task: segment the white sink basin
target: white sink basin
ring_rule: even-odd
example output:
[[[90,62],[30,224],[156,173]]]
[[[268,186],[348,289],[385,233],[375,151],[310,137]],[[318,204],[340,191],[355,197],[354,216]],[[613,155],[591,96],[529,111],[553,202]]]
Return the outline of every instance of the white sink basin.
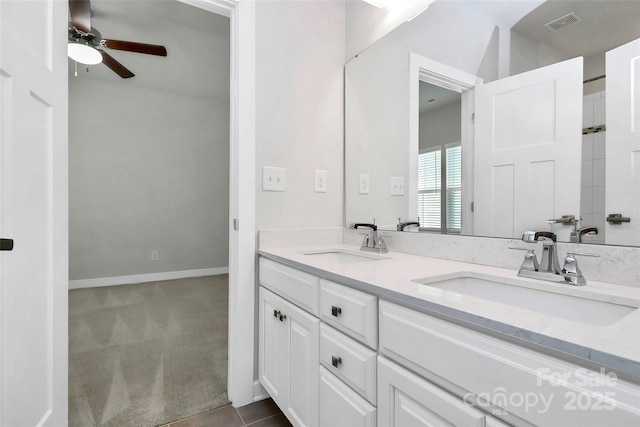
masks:
[[[415,282],[425,285],[420,291],[434,295],[441,295],[443,291],[453,292],[462,296],[469,296],[571,320],[594,325],[607,326],[613,324],[634,311],[638,309],[638,302],[628,299],[623,303],[605,301],[604,296],[586,292],[579,294],[581,290],[573,288],[571,294],[559,293],[566,289],[559,288],[558,293],[541,289],[537,289],[511,283],[466,275],[437,281],[430,279],[416,279]],[[561,287],[569,285],[557,284]]]
[[[376,261],[386,259],[386,257],[376,254],[363,252],[351,251],[343,249],[327,249],[323,250],[302,252],[307,256],[312,256],[315,258],[337,263],[342,264]]]

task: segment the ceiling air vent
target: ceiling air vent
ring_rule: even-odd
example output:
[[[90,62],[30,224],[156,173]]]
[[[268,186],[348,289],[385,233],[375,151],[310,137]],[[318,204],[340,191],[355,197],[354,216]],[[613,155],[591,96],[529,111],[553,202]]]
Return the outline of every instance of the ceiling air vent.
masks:
[[[548,29],[548,30],[555,33],[565,29],[570,26],[581,21],[581,19],[577,16],[575,12],[570,13],[565,15],[543,25]]]

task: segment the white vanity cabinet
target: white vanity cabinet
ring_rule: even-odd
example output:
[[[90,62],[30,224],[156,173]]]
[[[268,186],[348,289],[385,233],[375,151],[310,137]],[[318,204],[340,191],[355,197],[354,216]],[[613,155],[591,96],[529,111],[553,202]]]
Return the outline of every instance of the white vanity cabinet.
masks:
[[[518,425],[524,421],[535,425],[561,425],[566,426],[599,425],[634,426],[640,425],[640,387],[620,379],[613,373],[603,369],[597,371],[501,340],[405,307],[380,300],[379,377],[385,356],[423,377],[440,383],[457,396],[457,402],[469,407],[475,400],[488,413],[495,414],[505,421]],[[386,384],[379,380],[378,389],[379,394],[378,407],[382,418],[388,399],[383,402]]]
[[[318,425],[319,379],[318,375],[319,357],[319,319],[309,314],[261,286],[259,293],[259,372],[260,382],[293,424],[297,426],[314,427]]]
[[[546,354],[433,316],[412,308],[382,300],[375,295],[327,280],[265,258],[260,258],[259,378],[261,383],[294,425],[332,427],[397,427],[429,425],[481,426],[498,427],[509,425],[557,425],[568,426],[597,425],[640,426],[640,387],[603,369],[599,371]]]
[[[376,381],[377,303],[377,297],[317,277],[262,257],[259,262],[260,281],[259,300],[259,381],[294,426],[353,427],[376,427]],[[320,319],[333,325],[322,323]]]

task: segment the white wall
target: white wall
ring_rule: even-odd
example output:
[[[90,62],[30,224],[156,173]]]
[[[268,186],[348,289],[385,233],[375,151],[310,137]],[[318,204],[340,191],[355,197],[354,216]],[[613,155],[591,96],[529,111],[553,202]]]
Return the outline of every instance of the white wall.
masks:
[[[346,43],[345,60],[349,60],[400,25],[430,4],[434,0],[396,0],[388,2],[387,6],[379,8],[360,0],[347,0],[345,5],[346,9]]]
[[[343,225],[343,76],[345,39],[345,10],[343,1],[264,1],[256,2],[256,228],[330,227]],[[264,165],[286,168],[286,192],[262,192],[262,169]],[[314,193],[314,169],[327,170],[327,193]]]
[[[535,42],[515,31],[511,31],[510,60],[510,76],[538,68],[565,60],[570,58],[570,56],[563,54],[547,44]]]
[[[228,267],[229,103],[215,101],[137,87],[118,80],[112,82],[71,77],[69,87],[70,122],[69,126],[70,190],[70,279],[74,280],[221,267]],[[151,251],[159,251],[159,261],[151,261]]]

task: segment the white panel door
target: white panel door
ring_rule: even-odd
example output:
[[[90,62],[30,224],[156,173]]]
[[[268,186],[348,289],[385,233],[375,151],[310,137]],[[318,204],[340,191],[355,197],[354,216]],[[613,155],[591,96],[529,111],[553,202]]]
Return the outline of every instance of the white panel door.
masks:
[[[482,85],[476,86],[474,169],[474,235],[519,238],[525,230],[548,231],[549,227],[547,220],[567,215],[579,216],[581,167],[582,81],[582,58],[576,58]],[[557,226],[553,229],[561,240],[568,241],[571,227]]]
[[[605,206],[607,215],[620,214],[624,217],[630,218],[630,222],[623,222],[618,224],[606,223],[605,238],[607,244],[640,246],[640,38],[606,53],[606,74],[607,78],[606,109],[607,124],[606,147],[606,185]]]
[[[68,204],[67,189],[67,78],[66,33],[68,2],[52,0],[3,1],[0,7],[0,237],[14,239],[13,251],[0,251],[0,426],[67,426],[67,345],[68,246],[67,211]]]

